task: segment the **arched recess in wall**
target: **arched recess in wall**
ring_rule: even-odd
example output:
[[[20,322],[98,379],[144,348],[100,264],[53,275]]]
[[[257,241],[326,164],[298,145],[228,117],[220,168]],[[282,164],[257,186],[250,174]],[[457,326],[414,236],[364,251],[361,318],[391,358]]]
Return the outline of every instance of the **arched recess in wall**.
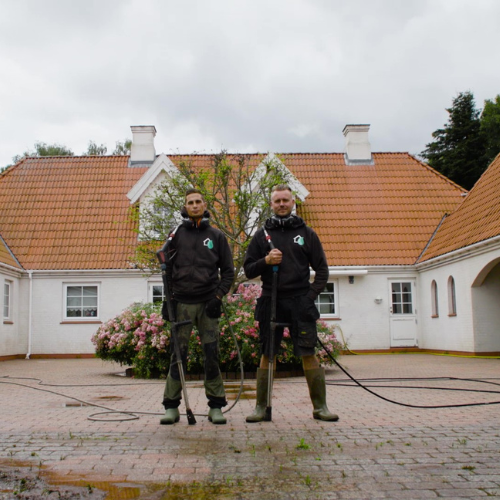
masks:
[[[472,313],[472,320],[474,336],[474,351],[478,353],[496,353],[500,352],[500,331],[498,325],[500,325],[500,289],[500,258],[496,258],[483,267],[474,280],[471,289]]]
[[[494,259],[486,265],[483,268],[478,274],[474,280],[472,284],[472,287],[477,287],[481,286],[483,282],[490,272],[496,265],[500,263],[500,257],[499,257],[495,259]]]
[[[456,316],[457,314],[456,296],[455,281],[453,277],[454,276],[449,276],[447,284],[448,292],[448,315],[451,316]]]
[[[433,280],[431,284],[431,303],[432,317],[435,318],[439,317],[438,295],[438,289],[437,284],[435,280]]]

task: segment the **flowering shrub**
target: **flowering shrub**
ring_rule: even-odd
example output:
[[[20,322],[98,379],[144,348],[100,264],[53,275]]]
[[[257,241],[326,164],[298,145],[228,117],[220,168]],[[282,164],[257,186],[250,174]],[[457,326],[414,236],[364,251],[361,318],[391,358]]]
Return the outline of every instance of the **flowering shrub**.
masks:
[[[96,356],[104,360],[112,360],[124,365],[134,366],[134,372],[137,377],[150,378],[168,372],[170,360],[170,332],[168,328],[168,323],[164,321],[161,315],[160,305],[136,303],[132,305],[116,317],[102,324],[91,339],[96,349]]]
[[[134,366],[135,376],[149,378],[167,374],[170,361],[170,324],[162,319],[159,304],[133,304],[115,318],[101,325],[97,332],[93,335],[92,340],[96,348],[96,356],[102,359],[115,361],[121,364]],[[258,330],[258,324],[254,319],[254,311],[257,299],[261,293],[261,286],[241,284],[235,294],[226,298],[220,324],[220,367],[222,372],[236,372],[240,370],[240,361],[231,328],[237,340],[245,371],[255,371],[260,361],[260,350]],[[293,370],[301,368],[301,359],[293,354],[293,345],[287,328],[277,357],[277,369]],[[194,327],[190,340],[187,363],[188,373],[203,373],[203,357],[200,337]],[[318,321],[317,325],[319,338],[333,358],[337,358],[343,345],[337,339],[332,328],[323,321]],[[323,348],[319,348],[316,353],[322,365],[332,365],[333,362]]]

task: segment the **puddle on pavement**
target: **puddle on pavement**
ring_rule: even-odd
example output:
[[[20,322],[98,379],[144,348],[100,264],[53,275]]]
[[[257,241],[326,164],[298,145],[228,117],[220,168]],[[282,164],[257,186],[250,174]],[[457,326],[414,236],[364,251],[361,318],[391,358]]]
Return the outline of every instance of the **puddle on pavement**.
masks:
[[[256,390],[255,385],[243,385],[242,391],[239,399],[256,399]],[[232,400],[236,399],[240,390],[240,384],[236,385],[225,385],[226,396],[228,400]]]
[[[166,500],[197,499],[213,500],[220,498],[221,494],[228,494],[231,490],[226,484],[214,484],[216,485],[195,482],[188,484],[179,484],[157,483],[142,485],[122,483],[96,482],[88,480],[83,479],[74,482],[54,483],[50,484],[60,484],[76,486],[88,488],[89,487],[103,491],[107,493],[105,500],[131,500],[145,498],[150,498],[154,495],[155,500]]]
[[[7,488],[0,480],[0,493],[11,493],[17,495],[20,484],[26,485],[22,492],[23,498],[35,499],[40,498],[49,491],[71,487],[71,492],[62,491],[64,498],[81,498],[80,494],[84,491],[89,499],[96,498],[107,500],[131,500],[145,498],[150,498],[154,495],[155,500],[161,500],[200,499],[213,500],[227,494],[236,493],[234,484],[227,484],[223,483],[211,484],[195,482],[170,484],[170,482],[142,484],[124,482],[100,481],[92,480],[92,475],[59,475],[43,466],[32,463],[7,459],[0,459],[0,472],[9,470],[10,484]],[[33,480],[37,479],[36,486]]]
[[[226,396],[228,400],[235,400],[240,390],[240,383],[229,383],[225,382],[224,386],[225,388]],[[256,388],[255,384],[243,384],[242,392],[239,399],[256,399]],[[191,383],[187,388],[204,388],[203,382],[197,382],[195,383]]]

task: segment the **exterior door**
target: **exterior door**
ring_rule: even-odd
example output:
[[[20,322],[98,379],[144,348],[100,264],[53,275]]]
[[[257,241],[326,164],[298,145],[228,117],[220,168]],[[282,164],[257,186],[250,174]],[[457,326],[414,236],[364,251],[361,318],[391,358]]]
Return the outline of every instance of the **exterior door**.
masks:
[[[390,305],[390,319],[391,341],[391,347],[413,347],[417,345],[417,318],[415,284],[415,280],[410,279],[408,280],[389,281]]]

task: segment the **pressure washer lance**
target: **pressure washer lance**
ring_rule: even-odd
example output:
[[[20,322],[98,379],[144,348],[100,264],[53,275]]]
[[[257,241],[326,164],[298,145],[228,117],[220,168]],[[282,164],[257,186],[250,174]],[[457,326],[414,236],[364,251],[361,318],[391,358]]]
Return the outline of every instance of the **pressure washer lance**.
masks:
[[[277,298],[278,276],[279,265],[273,265],[273,275],[271,301],[271,312],[269,348],[269,361],[267,403],[265,412],[264,421],[272,421],[272,396],[274,372],[274,355],[275,331],[277,327],[286,327],[291,326],[287,323],[279,323],[276,321],[277,317]],[[271,250],[276,249],[268,233],[264,227],[265,237],[270,246]]]
[[[195,417],[190,407],[187,391],[184,370],[182,360],[180,347],[177,336],[177,328],[184,325],[191,324],[190,320],[178,322],[176,320],[169,290],[166,270],[167,266],[167,249],[174,236],[179,226],[171,232],[167,240],[161,250],[157,251],[157,257],[160,263],[164,288],[164,293],[169,317],[171,325],[171,334],[174,346],[174,350],[179,373],[183,396],[186,408],[186,413],[189,426],[190,425],[195,425],[196,421]]]

